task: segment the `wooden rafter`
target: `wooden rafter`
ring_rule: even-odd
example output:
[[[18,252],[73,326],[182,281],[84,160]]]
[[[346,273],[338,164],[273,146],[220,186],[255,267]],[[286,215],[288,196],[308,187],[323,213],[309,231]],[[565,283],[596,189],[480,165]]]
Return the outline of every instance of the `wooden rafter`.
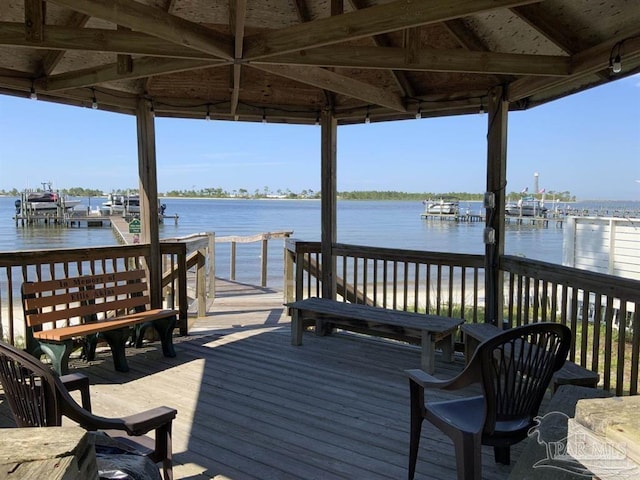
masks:
[[[612,47],[624,40],[624,60],[636,65],[640,59],[640,31],[635,33],[615,38],[571,56],[572,71],[570,76],[563,78],[538,78],[524,77],[512,83],[509,89],[509,101],[514,102],[545,91],[573,83],[578,79],[595,74],[608,68]]]
[[[423,49],[412,54],[411,59],[407,60],[406,49],[400,48],[365,47],[339,47],[333,46],[313,49],[258,60],[251,63],[305,65],[379,69],[479,73],[498,73],[520,75],[566,76],[570,74],[571,65],[570,58],[566,56],[552,56],[513,54],[489,52],[471,52],[463,50],[445,50]]]
[[[405,73],[391,70],[390,73],[398,87],[403,93],[405,97],[415,97],[415,90]],[[372,40],[376,46],[383,47],[390,47],[391,45],[387,36],[385,35],[374,35]],[[357,10],[365,8],[364,0],[349,0],[353,8]]]
[[[431,0],[427,1],[397,0],[390,3],[375,6],[333,17],[325,18],[279,30],[257,34],[246,39],[245,58],[250,60],[305,49],[329,45],[346,41],[443,21],[490,10],[532,3],[538,0],[477,0],[465,2],[452,2],[448,0]]]
[[[117,25],[122,25],[177,44],[187,46],[230,61],[233,57],[233,47],[229,38],[215,31],[201,25],[170,14],[160,8],[145,5],[141,3],[124,0],[111,0],[107,2],[99,0],[48,0],[51,2],[94,17],[109,21]]]
[[[220,58],[199,51],[142,33],[130,31],[86,28],[80,28],[90,17],[79,14],[76,27],[69,26],[57,26],[49,25],[44,27],[45,41],[34,44],[26,40],[24,34],[24,27],[21,23],[0,22],[0,44],[15,46],[59,51],[62,56],[65,50],[79,50],[105,52],[124,54],[192,59],[209,59],[216,61]],[[49,66],[54,64],[50,61],[44,61]]]
[[[48,75],[52,73],[55,68],[63,58],[65,53],[64,51],[56,50],[52,50],[43,58],[41,72],[42,75]],[[75,31],[83,28],[91,17],[80,13],[74,12],[66,25]],[[45,41],[42,43],[48,43],[49,39],[48,33],[50,28],[46,26],[44,28]],[[77,46],[77,39],[75,39],[76,44]]]
[[[233,66],[232,73],[232,88],[230,110],[231,115],[235,116],[239,101],[241,81],[241,64],[236,61],[242,59],[246,16],[247,10],[246,0],[232,0],[230,3],[230,25],[231,29],[234,33],[234,58],[236,62]]]
[[[44,2],[41,0],[25,0],[25,16],[24,31],[26,39],[31,42],[41,42],[44,38],[43,28],[44,24],[45,12]]]
[[[148,57],[133,60],[133,67],[131,72],[122,74],[118,72],[118,67],[117,63],[75,71],[48,77],[43,87],[48,91],[53,91],[97,85],[107,82],[126,79],[134,79],[204,68],[212,66],[210,62],[202,60],[160,59]]]
[[[279,65],[251,65],[261,70],[304,83],[362,100],[368,104],[381,105],[394,110],[404,112],[406,109],[401,98],[397,95],[391,94],[384,90],[346,76],[335,73],[322,68],[312,67],[303,67]]]

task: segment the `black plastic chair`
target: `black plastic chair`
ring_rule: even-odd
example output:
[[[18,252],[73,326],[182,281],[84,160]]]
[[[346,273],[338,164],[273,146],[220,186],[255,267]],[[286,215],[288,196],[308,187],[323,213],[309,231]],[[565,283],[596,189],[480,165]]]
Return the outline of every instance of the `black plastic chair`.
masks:
[[[408,480],[414,479],[422,422],[425,418],[453,440],[456,453],[457,479],[462,480],[481,480],[481,445],[494,446],[495,462],[509,465],[510,461],[510,446],[526,438],[554,372],[561,368],[566,359],[571,344],[571,331],[566,326],[553,323],[537,323],[507,330],[479,345],[467,367],[457,376],[448,380],[440,380],[420,370],[407,370],[410,380],[411,416],[409,467]],[[425,402],[425,388],[452,390],[463,388],[475,383],[481,383],[482,395],[446,401]]]
[[[95,415],[90,412],[89,382],[87,376],[77,373],[60,377],[50,368],[28,353],[0,341],[0,382],[18,427],[39,427],[60,426],[63,415],[89,431],[104,430],[113,436],[114,431],[123,435],[122,439],[130,447],[133,443],[138,447],[137,451],[143,452],[155,463],[162,462],[164,480],[173,479],[171,433],[173,420],[178,412],[174,409],[163,406],[123,418],[108,418]],[[83,406],[78,405],[68,390],[80,390]],[[155,441],[152,448],[148,448],[148,438],[142,436],[155,429]],[[138,437],[138,442],[128,437]]]

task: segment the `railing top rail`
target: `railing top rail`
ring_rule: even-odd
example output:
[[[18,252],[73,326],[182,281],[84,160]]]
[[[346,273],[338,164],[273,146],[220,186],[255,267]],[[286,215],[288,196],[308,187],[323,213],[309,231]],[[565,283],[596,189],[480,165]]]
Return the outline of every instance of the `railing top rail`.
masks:
[[[484,267],[484,256],[476,254],[469,254],[412,250],[378,247],[355,245],[336,243],[333,247],[333,252],[337,255],[366,257],[384,260],[420,263],[428,263],[457,266]]]
[[[500,269],[507,272],[551,282],[585,290],[598,292],[607,295],[624,299],[635,302],[640,302],[640,281],[569,267],[541,261],[512,256],[503,256],[500,260]]]
[[[134,245],[126,245],[97,247],[52,249],[27,250],[8,252],[0,252],[0,267],[10,267],[21,266],[25,264],[73,262],[79,259],[88,260],[143,256],[148,256],[150,251],[150,244],[138,244]]]
[[[283,238],[289,238],[293,231],[281,231],[279,232],[266,232],[253,235],[245,236],[218,236],[214,239],[216,243],[226,243],[230,242],[243,243],[250,243],[265,240]]]

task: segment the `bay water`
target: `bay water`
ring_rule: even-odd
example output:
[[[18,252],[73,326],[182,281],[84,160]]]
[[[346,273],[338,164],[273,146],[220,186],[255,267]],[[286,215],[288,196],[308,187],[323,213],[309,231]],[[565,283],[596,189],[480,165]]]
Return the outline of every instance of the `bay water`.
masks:
[[[484,254],[483,222],[463,222],[423,220],[420,216],[424,208],[420,201],[337,201],[337,233],[339,243],[429,251]],[[293,238],[309,241],[320,241],[320,200],[162,198],[161,202],[167,205],[165,215],[178,215],[178,222],[168,217],[160,227],[160,238],[172,238],[213,231],[217,236],[238,235],[252,235],[265,232],[291,231]],[[0,252],[29,250],[117,245],[117,239],[109,226],[97,227],[64,227],[48,225],[20,226],[15,224],[15,197],[0,197]],[[563,229],[550,222],[548,227],[509,224],[506,228],[505,253],[560,264],[562,260]],[[237,244],[236,281],[250,283],[260,283],[260,242],[252,244]],[[269,241],[269,261],[268,287],[282,288],[283,241],[278,240]],[[572,203],[572,209],[619,209],[640,210],[640,202]],[[216,272],[218,276],[229,277],[229,244],[217,244],[216,249]],[[82,205],[75,208],[97,208],[106,198],[82,198]],[[478,214],[482,211],[479,202],[461,202],[461,210]]]

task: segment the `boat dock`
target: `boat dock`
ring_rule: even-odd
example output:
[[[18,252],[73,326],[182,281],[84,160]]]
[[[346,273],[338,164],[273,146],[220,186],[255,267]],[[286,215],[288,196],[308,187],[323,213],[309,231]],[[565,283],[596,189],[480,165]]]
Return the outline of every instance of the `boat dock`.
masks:
[[[558,228],[563,228],[564,217],[556,216],[552,217],[530,216],[519,216],[505,215],[505,223],[517,225],[529,225],[547,228],[552,225]],[[480,214],[463,213],[459,214],[450,214],[428,213],[425,212],[420,215],[422,219],[430,221],[452,221],[460,223],[465,222],[485,222],[485,216]]]
[[[444,221],[467,222],[480,222],[484,221],[484,216],[479,214],[463,213],[452,214],[442,213],[425,213],[420,214],[422,219],[437,221]]]

